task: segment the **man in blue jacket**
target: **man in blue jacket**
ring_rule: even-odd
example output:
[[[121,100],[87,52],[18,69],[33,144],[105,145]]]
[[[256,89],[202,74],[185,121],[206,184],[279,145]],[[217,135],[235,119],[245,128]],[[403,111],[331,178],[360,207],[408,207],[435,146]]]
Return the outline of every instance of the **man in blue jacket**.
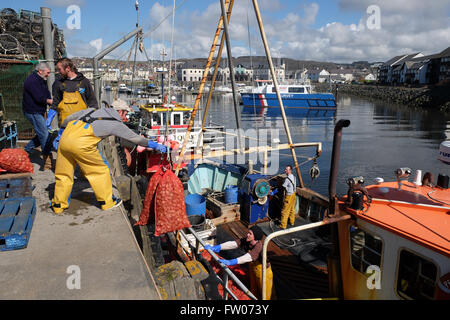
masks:
[[[50,93],[48,89],[46,80],[50,74],[50,67],[45,63],[40,63],[36,65],[35,71],[26,80],[24,84],[23,99],[22,103],[24,115],[31,123],[35,131],[36,135],[24,148],[29,154],[37,147],[41,146],[44,163],[43,170],[52,169],[51,139],[46,124],[45,115],[47,111],[47,105],[52,105],[52,101]]]

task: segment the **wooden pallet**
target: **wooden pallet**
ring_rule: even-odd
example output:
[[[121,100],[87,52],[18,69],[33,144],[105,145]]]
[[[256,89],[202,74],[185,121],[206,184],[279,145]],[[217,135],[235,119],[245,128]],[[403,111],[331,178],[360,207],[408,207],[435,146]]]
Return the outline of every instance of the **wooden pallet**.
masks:
[[[28,197],[26,198],[12,199],[0,200],[0,251],[6,251],[22,249],[27,247],[31,232],[36,213],[36,200],[32,197]]]
[[[31,176],[19,174],[17,175],[11,174],[7,174],[9,175],[4,175],[0,176],[0,200],[12,198],[12,199],[17,198],[22,198],[31,197],[33,188],[31,182]]]

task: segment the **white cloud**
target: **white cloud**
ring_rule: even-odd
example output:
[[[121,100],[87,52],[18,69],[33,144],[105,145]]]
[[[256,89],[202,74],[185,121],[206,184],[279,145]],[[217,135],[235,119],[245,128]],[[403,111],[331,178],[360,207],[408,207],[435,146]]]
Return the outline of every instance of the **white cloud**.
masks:
[[[71,39],[71,41],[66,41],[66,47],[68,55],[70,58],[75,57],[91,57],[95,56],[96,52],[96,48],[95,48],[88,42],[77,39]]]
[[[309,5],[304,5],[303,8],[304,13],[304,17],[302,21],[303,26],[307,26],[314,23],[317,15],[319,11],[319,6],[317,3],[313,3]]]
[[[278,56],[278,52],[283,56],[299,59],[344,62],[351,62],[356,60],[385,61],[395,55],[420,51],[426,54],[438,52],[450,46],[450,19],[448,13],[450,9],[450,0],[435,0],[431,3],[423,0],[336,0],[340,10],[360,13],[360,21],[345,22],[337,20],[315,28],[321,9],[317,3],[301,3],[295,8],[286,8],[286,4],[280,1],[260,0],[265,30],[274,56]],[[200,11],[187,11],[182,9],[176,12],[174,40],[174,58],[183,58],[204,57],[208,55],[221,11],[219,3],[215,1]],[[248,55],[250,51],[248,35],[248,23],[251,31],[251,50],[253,55],[263,55],[264,51],[251,2],[245,1],[235,1],[229,29],[232,42],[233,55]],[[147,52],[155,58],[160,59],[159,51],[163,46],[170,51],[170,39],[172,27],[172,18],[170,17],[145,40]],[[149,11],[144,31],[158,24],[172,9],[171,4],[163,5],[157,1]],[[371,4],[380,6],[381,29],[368,30],[366,23],[368,16],[366,10]],[[75,44],[70,42],[70,53],[74,55],[78,52],[96,52],[90,45],[79,41]],[[46,0],[63,3],[63,0]],[[269,14],[277,11],[276,15]]]
[[[277,21],[270,21],[266,29],[272,45],[282,38],[284,42],[282,55],[299,59],[310,59],[343,62],[351,62],[357,60],[384,61],[398,54],[415,52],[419,51],[428,54],[441,51],[450,45],[450,19],[448,15],[450,4],[449,0],[436,0],[431,4],[422,0],[401,0],[397,1],[379,0],[339,0],[339,9],[346,11],[355,11],[361,13],[361,20],[357,23],[346,24],[338,21],[329,23],[317,29],[309,27],[315,20],[300,20],[296,23],[292,16],[315,17],[318,13],[319,8],[312,5],[302,7],[304,14],[292,12],[287,14],[284,18]],[[369,30],[366,25],[368,15],[366,11],[369,6],[374,4],[380,6],[381,29]]]

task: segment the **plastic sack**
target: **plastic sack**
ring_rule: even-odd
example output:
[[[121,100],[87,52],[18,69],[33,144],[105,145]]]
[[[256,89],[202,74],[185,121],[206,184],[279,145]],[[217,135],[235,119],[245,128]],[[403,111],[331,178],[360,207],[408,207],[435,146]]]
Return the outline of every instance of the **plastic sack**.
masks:
[[[26,151],[22,149],[3,149],[0,153],[0,167],[8,172],[15,173],[34,173],[34,169]]]

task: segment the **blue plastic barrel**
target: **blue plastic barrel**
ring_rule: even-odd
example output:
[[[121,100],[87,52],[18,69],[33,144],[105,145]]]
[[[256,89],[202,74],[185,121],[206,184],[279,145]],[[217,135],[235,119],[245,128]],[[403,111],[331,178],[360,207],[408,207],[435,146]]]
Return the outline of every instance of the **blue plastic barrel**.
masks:
[[[238,201],[238,188],[239,187],[230,185],[226,187],[224,196],[225,200],[225,203],[237,203]]]
[[[194,215],[205,215],[206,213],[206,198],[198,194],[190,194],[185,197],[186,211],[187,216]]]

